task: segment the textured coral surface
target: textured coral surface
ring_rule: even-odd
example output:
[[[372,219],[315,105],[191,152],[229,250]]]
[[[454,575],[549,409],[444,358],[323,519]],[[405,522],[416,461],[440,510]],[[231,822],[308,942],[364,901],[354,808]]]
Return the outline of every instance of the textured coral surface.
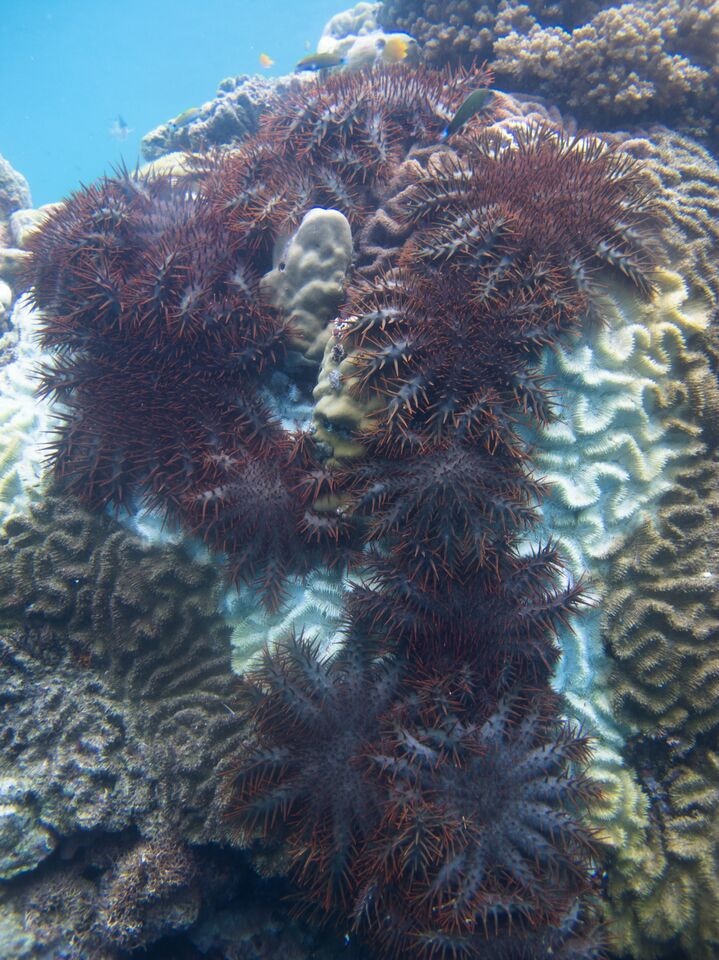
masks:
[[[63,837],[90,830],[120,831],[133,826],[149,838],[164,830],[178,831],[185,839],[209,840],[223,835],[219,774],[242,729],[232,709],[235,684],[230,668],[228,630],[215,612],[217,580],[212,570],[189,559],[180,548],[148,549],[111,521],[56,497],[49,497],[28,516],[8,520],[0,547],[0,605],[4,710],[11,721],[3,728],[2,749],[5,797],[28,828],[46,834],[47,842],[43,850],[3,849],[10,873],[30,867],[47,855]]]
[[[554,111],[499,95],[449,139],[440,134],[468,91],[489,81],[486,70],[439,74],[424,68],[333,74],[277,94],[243,147],[155,178],[123,174],[77,193],[31,244],[35,303],[44,309],[43,340],[56,353],[42,373],[44,391],[64,404],[52,453],[59,478],[93,505],[133,506],[140,498],[229,556],[232,575],[259,587],[273,620],[243,604],[235,651],[244,660],[267,636],[280,641],[245,678],[238,704],[227,687],[227,637],[203,602],[215,585],[207,571],[179,588],[192,609],[177,615],[178,558],[165,595],[166,561],[108,528],[96,553],[115,568],[103,601],[104,573],[86,585],[70,544],[32,540],[27,520],[11,520],[7,533],[19,548],[29,535],[35,559],[54,549],[73,575],[24,596],[42,564],[18,549],[7,572],[7,662],[35,677],[25,700],[38,705],[60,675],[119,771],[115,781],[138,805],[121,825],[141,832],[108,874],[101,915],[134,945],[166,929],[165,902],[189,918],[194,905],[192,842],[221,834],[252,844],[255,864],[289,864],[297,903],[315,923],[336,923],[381,956],[451,960],[602,956],[605,934],[595,924],[602,846],[590,825],[600,823],[610,846],[609,888],[621,947],[640,954],[698,947],[707,910],[696,897],[714,853],[713,734],[713,593],[694,556],[709,544],[695,531],[713,522],[713,473],[694,463],[716,408],[699,342],[708,314],[676,276],[656,270],[661,223],[678,195],[674,248],[694,229],[694,288],[709,256],[700,200],[673,181],[668,156],[682,145],[659,142],[652,177],[634,159],[597,139],[566,136]],[[481,8],[509,51],[516,35],[526,58],[512,55],[515,72],[532,70],[528,41],[574,44],[598,102],[630,111],[635,81],[620,72],[603,91],[593,75],[616,53],[616,11],[535,3],[534,8]],[[581,576],[589,570],[595,597],[633,568],[627,557],[653,520],[662,567],[673,523],[689,553],[669,558],[669,585],[651,571],[637,596],[614,591],[604,605],[615,666],[613,702],[598,609],[575,621],[589,595]],[[659,32],[653,61],[637,98],[661,110],[682,77],[698,78]],[[321,358],[314,438],[291,421],[291,405],[278,402],[278,375],[300,394],[294,410],[305,410]],[[335,223],[334,259],[300,240],[308,208],[321,206],[310,218]],[[657,890],[683,885],[673,909],[645,909],[641,898],[652,883]],[[232,753],[232,774],[221,790],[233,827],[217,821],[219,758]],[[659,734],[650,692],[675,669],[683,691],[668,685]],[[588,778],[588,738],[561,718],[568,711],[601,737]],[[51,825],[26,836],[36,863],[54,843]],[[670,503],[679,483],[702,479],[699,501]],[[17,834],[40,818],[16,789]],[[117,713],[133,749],[105,735],[101,722]],[[280,635],[309,617],[325,632],[317,639]],[[585,18],[592,19],[597,66],[580,52]],[[697,638],[676,644],[675,628],[693,628],[698,603],[706,610]],[[135,744],[154,772],[133,787],[132,780]],[[72,745],[53,733],[49,779]],[[96,691],[92,707],[70,661],[79,660]],[[165,570],[135,583],[129,560]],[[689,688],[704,704],[687,727]],[[173,853],[178,875],[162,870],[164,842]],[[564,81],[553,74],[532,85],[545,92]],[[646,645],[656,650],[657,672],[646,674]],[[639,51],[637,28],[628,10],[626,34]],[[353,231],[356,269],[344,280]],[[170,632],[162,653],[144,644]],[[661,615],[666,639],[651,632]]]

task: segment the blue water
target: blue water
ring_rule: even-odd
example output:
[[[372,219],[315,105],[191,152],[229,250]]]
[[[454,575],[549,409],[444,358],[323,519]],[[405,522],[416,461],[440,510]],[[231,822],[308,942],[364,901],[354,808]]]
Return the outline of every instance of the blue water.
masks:
[[[325,23],[332,15],[350,4],[335,0],[121,0],[0,0],[3,46],[0,62],[0,153],[29,180],[35,206],[59,199],[81,183],[88,183],[122,160],[134,166],[143,134],[186,109],[211,99],[221,78],[246,73],[280,75],[291,71],[295,62],[316,45]],[[120,115],[132,131],[123,142],[114,138],[110,128]],[[262,70],[257,57],[264,51],[276,62],[270,70]]]

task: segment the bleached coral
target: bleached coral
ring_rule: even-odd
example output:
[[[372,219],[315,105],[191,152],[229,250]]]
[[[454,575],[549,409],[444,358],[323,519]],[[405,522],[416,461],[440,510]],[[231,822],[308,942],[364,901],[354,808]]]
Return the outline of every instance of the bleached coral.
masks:
[[[646,519],[657,514],[662,498],[671,491],[677,477],[704,450],[696,412],[708,403],[694,369],[707,361],[692,344],[707,326],[708,308],[705,301],[691,298],[680,275],[665,270],[657,273],[658,292],[653,300],[644,303],[623,282],[607,281],[598,309],[604,324],[589,326],[574,344],[559,346],[545,354],[541,368],[554,387],[558,418],[532,438],[537,473],[549,483],[550,491],[542,506],[541,539],[555,538],[574,578],[586,575],[597,605],[561,636],[563,654],[554,683],[566,697],[569,713],[598,738],[593,773],[605,786],[605,802],[594,815],[616,850],[625,848],[627,835],[636,836],[646,822],[647,811],[631,773],[625,767],[622,753],[625,742],[634,729],[625,718],[616,718],[610,679],[612,664],[605,652],[602,611],[604,585],[613,561]]]
[[[318,638],[323,653],[330,653],[340,641],[340,627],[344,595],[349,585],[341,574],[317,568],[303,581],[297,581],[291,590],[288,599],[277,614],[269,614],[259,606],[250,592],[229,592],[225,595],[223,607],[226,618],[232,629],[232,666],[235,673],[242,673],[248,669],[266,646],[270,646],[294,633]]]
[[[18,339],[15,348],[15,360],[0,369],[0,522],[16,511],[22,511],[41,498],[43,483],[43,448],[47,441],[47,431],[49,427],[49,405],[36,396],[36,369],[40,356],[35,339],[38,317],[25,298],[20,298],[13,311],[12,320]]]

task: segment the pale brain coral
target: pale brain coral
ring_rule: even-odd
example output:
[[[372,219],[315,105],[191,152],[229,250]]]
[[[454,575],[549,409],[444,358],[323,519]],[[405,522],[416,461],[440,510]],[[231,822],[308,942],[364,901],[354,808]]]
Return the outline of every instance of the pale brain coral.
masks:
[[[39,352],[34,339],[37,327],[37,314],[31,310],[25,298],[21,298],[16,304],[12,313],[13,335],[13,351],[9,361],[0,370],[0,522],[16,511],[22,511],[41,498],[43,486],[43,446],[47,441],[47,432],[49,425],[49,404],[36,396],[36,375]]]
[[[709,312],[703,301],[689,299],[685,284],[676,273],[659,272],[660,291],[654,302],[644,303],[620,284],[606,286],[600,310],[604,325],[586,331],[576,343],[545,354],[541,370],[555,385],[560,417],[534,437],[536,465],[552,489],[542,508],[544,528],[554,537],[576,577],[586,571],[599,582],[608,572],[609,559],[616,556],[648,511],[656,512],[661,497],[671,489],[674,475],[703,450],[699,425],[694,422],[695,408],[700,401],[703,382],[689,375],[692,366],[703,362],[689,342],[706,327]],[[568,636],[564,667],[560,668],[560,684],[564,675],[590,678],[587,654]],[[585,617],[581,630],[591,630],[592,615]]]
[[[294,633],[299,635],[303,631],[308,635],[316,638],[324,654],[330,652],[340,643],[344,596],[350,586],[341,572],[316,568],[305,577],[290,584],[288,598],[276,614],[269,614],[258,605],[256,597],[250,592],[229,591],[225,596],[223,611],[232,630],[232,662],[234,671],[239,674],[256,665],[265,647],[273,647],[277,642]]]
[[[691,469],[704,447],[699,416],[710,419],[717,414],[716,392],[707,379],[707,361],[699,346],[710,315],[706,301],[691,297],[680,275],[667,271],[657,271],[657,293],[651,302],[642,301],[623,283],[603,279],[604,292],[597,308],[603,322],[589,325],[577,341],[545,353],[540,370],[553,384],[559,417],[531,438],[536,468],[551,487],[542,507],[543,523],[539,535],[555,539],[575,578],[586,574],[597,604],[560,636],[563,655],[553,682],[566,698],[568,712],[598,738],[591,774],[603,785],[603,798],[593,811],[593,819],[613,849],[613,874],[634,868],[643,851],[650,823],[648,802],[625,758],[626,742],[636,728],[625,715],[616,716],[611,680],[612,662],[607,655],[603,612],[613,589],[605,585],[616,560],[632,549],[632,535],[654,516],[684,470]]]

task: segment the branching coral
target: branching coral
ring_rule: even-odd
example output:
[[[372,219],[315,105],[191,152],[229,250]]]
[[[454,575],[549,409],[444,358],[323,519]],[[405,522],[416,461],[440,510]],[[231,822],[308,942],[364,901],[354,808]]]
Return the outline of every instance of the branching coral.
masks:
[[[384,28],[405,30],[418,40],[427,58],[436,64],[459,64],[482,58],[491,61],[500,87],[542,95],[577,114],[583,121],[612,127],[635,120],[666,122],[716,138],[716,94],[718,77],[714,53],[719,32],[719,8],[716,3],[688,2],[632,2],[616,6],[606,3],[555,4],[485,3],[478,5],[454,2],[440,6],[427,0],[390,0],[383,8],[381,18]]]

